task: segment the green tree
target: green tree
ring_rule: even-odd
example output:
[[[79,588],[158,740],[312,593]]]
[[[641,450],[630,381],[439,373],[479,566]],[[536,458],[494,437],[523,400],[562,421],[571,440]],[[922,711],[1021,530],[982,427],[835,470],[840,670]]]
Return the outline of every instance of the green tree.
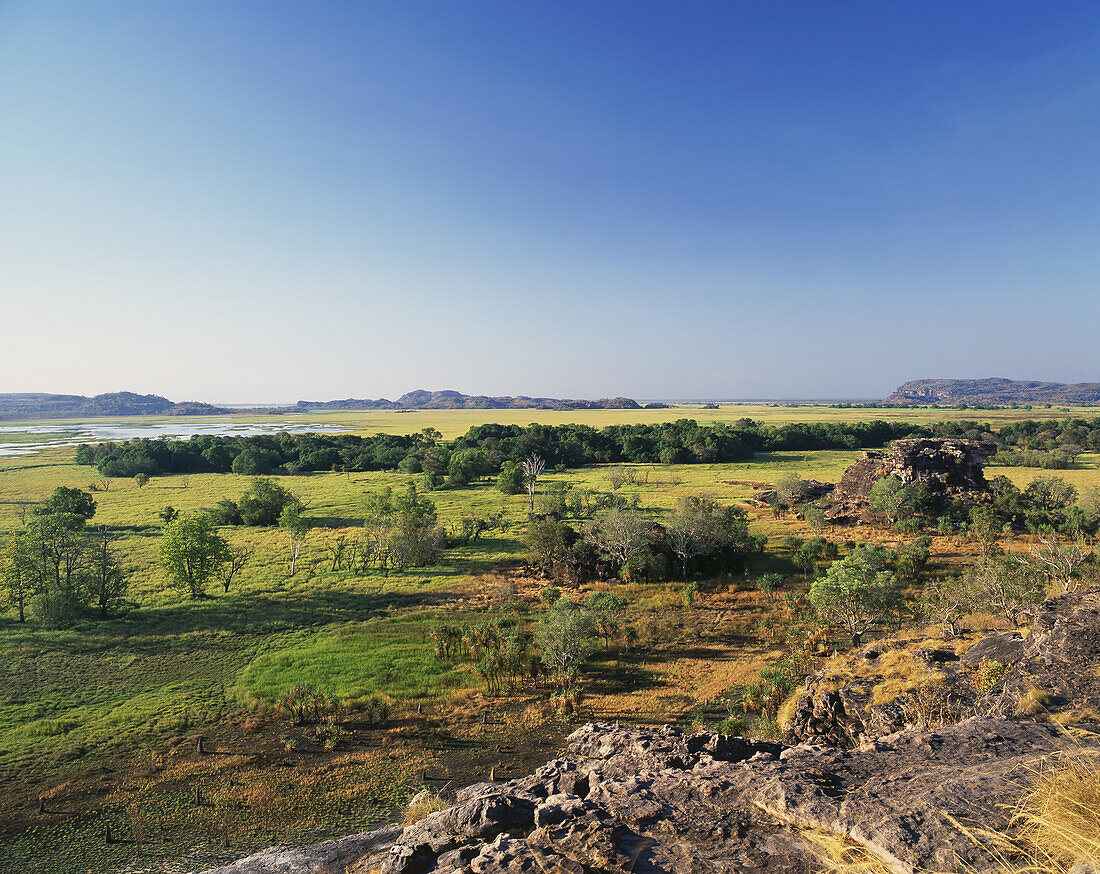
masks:
[[[1064,511],[1074,504],[1077,498],[1077,491],[1075,487],[1058,476],[1042,476],[1032,480],[1024,491],[1024,495],[1033,507],[1048,514],[1056,514]]]
[[[1006,618],[1015,628],[1025,624],[1025,620],[1033,614],[1035,605],[1043,599],[1045,592],[1042,577],[1011,557],[990,555],[983,558],[964,573],[964,581],[972,594],[974,604]]]
[[[927,619],[940,625],[942,636],[946,639],[959,634],[959,622],[977,606],[974,588],[962,575],[952,574],[941,580],[934,580],[925,590],[923,600],[923,613]]]
[[[931,550],[932,538],[926,535],[905,545],[898,557],[896,570],[900,581],[908,586],[917,585],[926,570],[931,557]]]
[[[301,510],[297,504],[289,504],[283,508],[279,518],[279,526],[288,533],[290,540],[290,576],[295,576],[296,566],[304,540],[311,527],[309,520],[301,514]]]
[[[437,560],[445,541],[445,534],[437,524],[437,511],[431,499],[419,494],[414,483],[410,482],[404,492],[396,495],[388,488],[367,497],[364,515],[364,527],[367,537],[367,549],[384,568],[388,564],[399,568],[426,566]]]
[[[909,515],[912,511],[913,499],[912,490],[904,485],[898,477],[888,476],[875,481],[869,492],[868,499],[870,508],[883,515],[888,522],[892,523]]]
[[[585,606],[594,618],[596,629],[605,642],[605,649],[609,648],[610,639],[619,632],[621,615],[627,605],[626,599],[612,592],[605,591],[591,593],[585,602]]]
[[[628,567],[632,560],[641,556],[647,550],[649,533],[651,526],[649,520],[638,511],[624,508],[613,508],[599,515],[586,526],[585,538],[601,552],[619,572]]]
[[[1094,485],[1087,485],[1081,491],[1078,501],[1078,505],[1084,513],[1089,523],[1093,525],[1100,521],[1100,486]],[[1094,433],[1100,434],[1100,430]]]
[[[542,652],[543,661],[550,672],[564,685],[571,685],[579,668],[596,648],[595,624],[593,616],[571,601],[563,598],[559,600],[542,615],[536,636],[536,640]]]
[[[0,553],[0,582],[9,604],[17,610],[19,623],[25,622],[28,601],[34,593],[37,580],[34,557],[26,540],[20,536],[9,540]]]
[[[532,519],[528,524],[525,539],[531,563],[547,573],[569,554],[568,529],[564,523],[549,517]]]
[[[812,505],[806,505],[803,509],[803,517],[809,528],[816,534],[821,534],[826,528],[826,521],[825,512],[822,508]]]
[[[995,508],[987,504],[980,504],[969,508],[970,531],[978,540],[981,544],[983,554],[988,553],[1003,533],[1004,521]]]
[[[497,479],[497,488],[505,494],[513,495],[524,493],[525,485],[523,468],[518,462],[506,461],[502,466]]]
[[[110,547],[111,538],[106,527],[102,526],[99,530],[94,547],[90,551],[84,575],[86,587],[101,619],[107,618],[111,609],[117,606],[128,590],[128,579]]]
[[[795,507],[803,501],[808,493],[808,484],[792,473],[788,473],[781,476],[777,481],[775,487],[777,502],[785,507]]]
[[[206,513],[197,512],[180,517],[167,525],[160,546],[160,563],[174,585],[182,591],[189,593],[193,600],[204,596],[206,584],[228,557],[228,544],[217,532],[212,520]]]
[[[281,515],[285,508],[292,505],[302,509],[300,500],[288,490],[273,480],[261,477],[253,480],[250,486],[237,503],[239,513],[243,524],[250,526],[270,526],[278,524]]]
[[[139,489],[140,489],[149,483],[150,477],[148,473],[140,472],[134,476],[134,480]]]
[[[58,487],[48,499],[34,509],[35,514],[41,516],[63,514],[79,517],[85,522],[95,515],[97,504],[91,494],[80,489],[67,487]]]
[[[825,621],[851,635],[853,646],[859,646],[863,634],[884,621],[901,603],[900,589],[895,575],[887,569],[888,551],[881,547],[861,543],[846,557],[833,563],[825,574],[814,581],[809,591],[809,600]]]
[[[723,508],[710,496],[688,496],[679,498],[665,525],[665,533],[670,546],[680,560],[682,573],[686,577],[691,559],[703,557],[716,557],[722,555],[742,555],[748,552],[748,524],[743,512],[736,508]]]

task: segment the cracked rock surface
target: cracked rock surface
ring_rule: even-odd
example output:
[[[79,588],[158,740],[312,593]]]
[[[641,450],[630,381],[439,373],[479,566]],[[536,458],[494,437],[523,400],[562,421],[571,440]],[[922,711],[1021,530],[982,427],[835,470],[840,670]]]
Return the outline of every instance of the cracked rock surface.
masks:
[[[756,870],[806,872],[813,856],[798,834],[807,827],[845,836],[898,871],[951,870],[958,860],[977,870],[994,870],[993,861],[951,821],[987,827],[1007,826],[1007,808],[1019,794],[1018,771],[1072,744],[1055,725],[994,717],[976,717],[936,731],[903,731],[853,750],[811,745],[787,746],[712,734],[592,723],[569,736],[570,757],[552,761],[528,777],[477,789],[456,805],[406,829],[394,842],[382,874],[534,871],[621,872],[728,872]]]

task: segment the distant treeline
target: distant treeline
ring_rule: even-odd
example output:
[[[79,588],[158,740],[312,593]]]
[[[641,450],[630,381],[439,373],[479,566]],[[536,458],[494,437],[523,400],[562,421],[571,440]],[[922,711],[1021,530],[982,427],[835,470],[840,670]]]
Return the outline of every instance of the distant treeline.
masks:
[[[198,435],[182,442],[162,438],[79,446],[76,462],[96,467],[105,477],[210,472],[233,472],[246,475],[262,475],[280,472],[405,470],[413,473],[423,471],[448,475],[457,469],[475,476],[497,473],[506,462],[516,463],[535,453],[550,466],[579,467],[600,463],[647,463],[680,464],[743,461],[757,452],[871,448],[883,446],[895,438],[932,435],[937,429],[903,422],[828,423],[765,425],[746,419],[730,424],[701,425],[689,419],[663,424],[614,425],[601,428],[579,425],[478,425],[453,441],[443,441],[432,428],[418,434],[361,436],[342,434],[227,436]],[[945,427],[956,433],[959,428],[950,422]]]
[[[1059,420],[1024,420],[1006,424],[997,435],[999,444],[1003,447],[990,462],[994,464],[1051,469],[1066,469],[1074,464],[1078,456],[1084,453],[1100,451],[1100,416],[1091,419],[1071,418]]]

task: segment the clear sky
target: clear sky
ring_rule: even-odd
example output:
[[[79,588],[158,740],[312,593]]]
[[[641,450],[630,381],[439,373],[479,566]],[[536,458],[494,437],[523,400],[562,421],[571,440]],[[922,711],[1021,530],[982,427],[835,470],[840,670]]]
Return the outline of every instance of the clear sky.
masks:
[[[125,389],[218,403],[394,396],[413,388],[577,397],[879,397],[911,377],[1000,377],[1100,382],[1100,4],[1093,2],[857,2],[561,2],[326,2],[0,0],[0,391],[96,392]]]

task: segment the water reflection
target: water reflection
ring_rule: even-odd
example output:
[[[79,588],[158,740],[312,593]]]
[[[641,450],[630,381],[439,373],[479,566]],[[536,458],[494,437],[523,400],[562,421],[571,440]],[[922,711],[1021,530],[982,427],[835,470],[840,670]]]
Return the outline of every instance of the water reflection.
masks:
[[[124,441],[141,438],[154,438],[185,439],[197,435],[223,435],[246,436],[268,433],[344,432],[348,429],[333,424],[293,422],[244,422],[236,420],[217,421],[205,420],[201,422],[182,420],[178,422],[152,423],[130,423],[111,421],[23,425],[0,425],[0,457],[32,455],[43,450],[60,446],[72,446],[84,443],[107,441]],[[33,441],[9,439],[16,436],[41,438]]]

